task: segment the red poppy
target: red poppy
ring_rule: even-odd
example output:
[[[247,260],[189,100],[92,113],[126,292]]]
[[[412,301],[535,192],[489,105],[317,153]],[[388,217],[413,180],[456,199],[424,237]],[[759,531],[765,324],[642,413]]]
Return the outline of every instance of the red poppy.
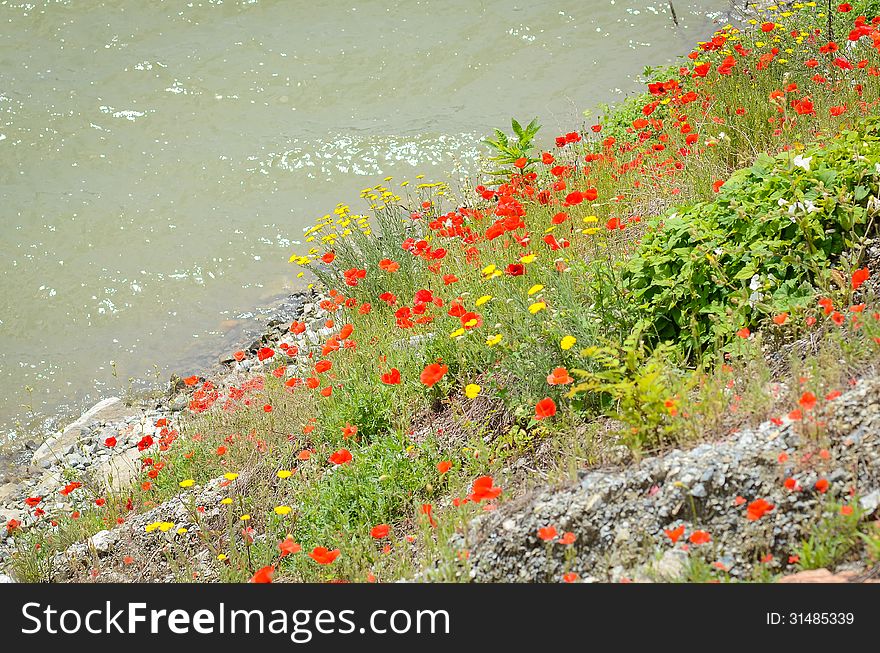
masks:
[[[692,533],[688,538],[691,543],[695,545],[700,545],[709,543],[711,541],[711,537],[709,533],[705,531],[701,530],[697,530]]]
[[[434,519],[432,514],[433,508],[432,504],[427,503],[422,505],[421,512],[427,516],[428,521],[432,528],[437,528],[438,524]]]
[[[468,498],[472,501],[478,503],[485,499],[490,500],[497,498],[502,492],[502,488],[493,486],[493,480],[491,476],[481,476],[474,480],[472,487],[472,491]]]
[[[42,501],[42,497],[29,497],[24,500],[24,503],[29,507],[35,507]]]
[[[815,113],[814,106],[811,100],[810,101],[807,97],[793,103],[793,107],[799,115],[810,115]]]
[[[851,281],[852,289],[856,290],[869,278],[870,274],[870,270],[866,267],[855,271],[852,275]]]
[[[324,565],[331,564],[340,554],[340,549],[329,550],[324,547],[315,547],[312,552],[308,553],[307,555],[319,564]]]
[[[448,372],[448,366],[435,363],[433,363],[426,366],[420,375],[420,381],[428,387],[432,387]]]
[[[261,362],[273,357],[275,355],[275,351],[272,349],[267,347],[263,347],[258,350],[257,355],[258,360]]]
[[[64,496],[68,496],[72,492],[78,488],[82,486],[82,484],[78,482],[72,482],[68,484],[62,489],[58,492]]]
[[[538,529],[537,534],[538,538],[546,542],[550,541],[556,538],[558,533],[556,527],[551,525],[544,527]]]
[[[336,465],[342,465],[352,461],[353,457],[351,453],[346,448],[341,448],[333,453],[329,458],[329,462],[330,462]]]
[[[677,543],[677,542],[685,532],[685,525],[681,525],[674,529],[664,529],[665,535],[671,540],[673,544]]]
[[[572,532],[565,532],[560,539],[559,543],[563,545],[568,545],[573,544],[576,540],[576,535]]]
[[[382,539],[388,536],[390,531],[390,526],[387,524],[382,524],[375,526],[371,529],[370,534],[373,539]]]
[[[315,373],[318,374],[323,373],[329,371],[332,367],[332,362],[328,360],[321,360],[316,363],[315,368]]]
[[[252,583],[271,583],[275,569],[274,565],[269,565],[258,570],[253,576],[250,581]]]
[[[822,478],[817,481],[814,486],[817,491],[824,494],[829,488],[829,480]]]
[[[244,351],[239,350],[233,353],[233,357],[237,362],[241,362],[245,357],[246,355]]]
[[[567,369],[564,367],[556,367],[547,378],[548,385],[565,385],[575,381],[568,373]]]
[[[551,417],[557,413],[557,407],[553,399],[547,397],[538,402],[535,408],[535,419],[540,420]]]
[[[441,475],[447,473],[451,469],[452,463],[449,461],[442,461],[437,464],[436,468]]]
[[[300,552],[302,548],[300,544],[295,542],[291,536],[287,536],[286,539],[278,543],[278,548],[280,552],[280,558],[290,555]]]
[[[567,583],[573,583],[579,579],[579,575],[574,572],[568,572],[563,575],[563,581]]]
[[[381,375],[381,380],[384,384],[391,385],[395,385],[401,383],[401,376],[399,370],[396,368],[392,368],[389,372]]]
[[[342,430],[343,438],[347,439],[356,435],[358,431],[358,427],[355,425],[346,424],[346,425]]]
[[[799,401],[800,406],[805,410],[810,411],[814,409],[817,402],[816,395],[808,391],[803,393]]]
[[[775,506],[762,498],[759,498],[748,505],[747,510],[747,519],[751,521],[757,521],[767,513],[774,510]]]

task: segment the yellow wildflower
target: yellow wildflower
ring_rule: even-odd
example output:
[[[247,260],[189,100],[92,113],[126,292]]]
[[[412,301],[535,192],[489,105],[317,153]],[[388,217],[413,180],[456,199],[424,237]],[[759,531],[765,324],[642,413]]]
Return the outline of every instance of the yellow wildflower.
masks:
[[[531,304],[528,308],[529,312],[534,315],[546,308],[546,303],[542,301]]]

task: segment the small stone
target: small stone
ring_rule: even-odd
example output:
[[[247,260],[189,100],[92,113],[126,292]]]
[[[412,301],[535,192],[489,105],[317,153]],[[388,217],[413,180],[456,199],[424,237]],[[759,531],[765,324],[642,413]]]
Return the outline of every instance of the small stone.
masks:
[[[873,514],[880,506],[880,489],[876,489],[860,498],[859,503],[861,508],[869,515]]]

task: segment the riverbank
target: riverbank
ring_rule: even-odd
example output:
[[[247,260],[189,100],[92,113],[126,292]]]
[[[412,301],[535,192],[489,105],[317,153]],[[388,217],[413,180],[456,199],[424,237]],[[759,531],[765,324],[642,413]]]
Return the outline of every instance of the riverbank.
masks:
[[[96,493],[124,492],[140,473],[143,447],[137,446],[147,438],[158,438],[162,423],[170,423],[189,408],[192,392],[184,380],[174,374],[165,386],[125,397],[106,397],[58,430],[47,433],[39,442],[34,438],[7,446],[0,460],[0,523],[17,523],[26,528],[40,521],[41,515],[35,515],[27,509],[26,498],[36,496],[52,496],[65,487],[72,475],[91,486]],[[228,388],[247,379],[258,365],[257,352],[263,347],[276,347],[287,334],[287,328],[292,321],[301,320],[306,325],[305,338],[317,342],[323,325],[313,319],[321,295],[311,289],[287,296],[260,310],[271,315],[262,330],[245,330],[239,347],[218,357],[218,362],[197,376],[202,379],[210,378],[218,388]],[[10,549],[0,544],[0,567],[9,561]],[[10,533],[0,530],[0,543]],[[53,507],[64,509],[63,503]]]
[[[311,249],[292,258],[316,276],[323,291],[212,374],[176,380],[168,409],[109,429],[76,427],[31,459],[47,461],[55,485],[21,499],[28,522],[7,524],[5,543],[10,568],[18,580],[283,581],[773,581],[820,569],[868,580],[880,558],[877,376],[880,359],[878,212],[880,203],[880,31],[846,5],[838,8],[830,29],[820,7],[768,10],[744,29],[727,25],[697,45],[680,67],[655,71],[644,93],[616,106],[592,126],[558,135],[547,151],[534,147],[538,121],[495,132],[486,164],[495,179],[456,196],[446,184],[388,180],[361,193],[371,215],[341,204],[304,234]],[[83,473],[79,455],[90,447],[114,462],[101,473]],[[849,33],[843,45],[825,39]]]

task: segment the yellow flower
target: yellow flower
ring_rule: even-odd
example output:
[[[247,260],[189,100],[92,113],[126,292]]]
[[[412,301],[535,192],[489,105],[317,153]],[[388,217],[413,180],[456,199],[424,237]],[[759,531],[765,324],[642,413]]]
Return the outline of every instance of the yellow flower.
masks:
[[[560,340],[560,345],[561,349],[565,350],[569,350],[575,345],[577,341],[575,337],[568,335]]]
[[[282,479],[286,479],[292,476],[293,472],[289,470],[279,470],[277,473],[278,478]]]
[[[477,307],[481,306],[492,299],[492,297],[488,295],[484,295],[477,299],[475,303]]]
[[[524,264],[529,264],[535,261],[537,257],[536,256],[535,254],[529,254],[525,255],[520,258],[520,262]]]
[[[180,535],[185,535],[188,531],[188,529],[182,527],[177,530],[177,534]]]
[[[220,503],[224,505],[228,505],[232,504],[233,500],[230,498],[228,497],[221,500]]]
[[[188,488],[193,486],[195,482],[193,479],[185,479],[178,484],[182,488]]]
[[[159,530],[163,532],[168,532],[174,525],[174,523],[170,522],[161,522],[158,526]]]
[[[290,513],[293,509],[289,506],[275,506],[274,511],[277,515],[284,516]]]
[[[535,294],[539,292],[544,289],[544,286],[540,284],[535,284],[528,290],[527,294],[530,296]]]
[[[483,269],[481,273],[484,279],[490,279],[494,278],[503,274],[503,272],[497,268],[494,264],[490,264]]]
[[[243,521],[247,521],[251,519],[251,517],[249,514],[245,514],[240,516],[240,520]]]
[[[464,328],[460,328],[450,333],[450,338],[457,338],[462,336],[466,333]]]
[[[227,559],[227,555],[224,553],[220,553],[217,557],[218,561],[224,561]]]
[[[590,215],[583,218],[584,223],[595,223],[598,221],[598,217],[594,215]]]
[[[498,345],[496,344],[500,343],[503,337],[502,334],[496,334],[496,335],[488,337],[486,341],[486,345],[491,346]]]
[[[238,478],[239,474],[229,472],[231,473],[227,473],[223,475],[226,480],[232,481],[236,480]]]
[[[145,526],[145,530],[148,534],[158,529],[161,522],[154,522],[150,524]]]
[[[476,398],[479,394],[481,390],[481,386],[477,384],[468,384],[465,388],[465,396],[470,399]]]
[[[546,308],[546,303],[542,301],[531,304],[528,308],[529,312],[534,315]]]

